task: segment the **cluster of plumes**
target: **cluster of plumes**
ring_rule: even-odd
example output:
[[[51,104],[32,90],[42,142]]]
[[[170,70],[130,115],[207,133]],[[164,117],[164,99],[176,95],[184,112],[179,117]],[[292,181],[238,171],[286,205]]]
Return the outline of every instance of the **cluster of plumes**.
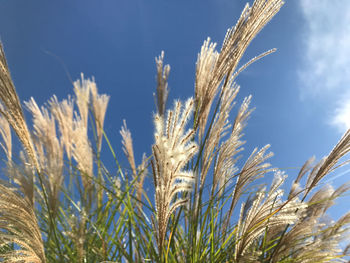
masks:
[[[41,262],[45,261],[40,233],[34,213],[35,197],[35,176],[38,175],[38,197],[44,200],[41,205],[45,204],[52,221],[56,216],[59,205],[61,185],[64,179],[64,152],[69,160],[74,159],[81,174],[81,180],[86,193],[90,195],[91,200],[93,169],[93,151],[88,136],[88,115],[90,109],[94,116],[97,137],[96,144],[97,153],[101,150],[103,131],[103,123],[110,96],[98,94],[95,80],[85,79],[81,74],[81,80],[74,82],[74,89],[76,97],[75,101],[69,97],[60,103],[54,95],[47,105],[40,108],[32,97],[25,105],[33,117],[33,132],[30,134],[24,119],[21,106],[11,79],[1,45],[0,52],[1,80],[0,87],[1,101],[0,134],[3,140],[1,145],[7,157],[7,175],[12,182],[19,186],[19,188],[10,188],[1,185],[1,204],[0,211],[1,229],[14,234],[12,235],[1,232],[1,241],[5,244],[15,243],[22,249],[3,255],[6,260],[22,260],[26,262]],[[20,153],[19,157],[20,165],[12,160],[12,141],[10,127],[12,127],[22,143],[25,151]],[[74,102],[76,102],[79,112],[74,111]],[[13,219],[8,219],[12,212]],[[17,193],[18,189],[22,194]]]
[[[79,111],[79,115],[74,109],[74,100],[69,97],[61,102],[54,95],[49,102],[47,107],[43,106],[40,108],[32,97],[25,105],[33,117],[33,132],[32,136],[42,173],[46,175],[43,179],[47,193],[50,209],[56,214],[59,191],[63,181],[64,151],[69,161],[73,158],[77,162],[77,167],[81,174],[81,178],[85,191],[90,194],[92,190],[93,164],[93,152],[88,135],[88,115],[90,106],[94,114],[97,137],[97,151],[100,151],[102,139],[104,118],[109,98],[108,96],[98,94],[95,80],[85,79],[82,73],[81,80],[74,82],[75,101]]]
[[[196,67],[195,90],[195,129],[198,133],[198,139],[203,148],[203,156],[201,160],[201,171],[199,175],[199,193],[203,191],[208,173],[214,164],[212,195],[214,195],[214,189],[219,189],[219,197],[237,174],[236,162],[239,158],[238,153],[243,150],[242,132],[253,109],[248,109],[251,101],[251,96],[245,98],[232,125],[229,122],[229,116],[239,89],[235,82],[236,76],[251,63],[275,51],[270,50],[254,58],[237,70],[238,65],[246,49],[252,40],[280,9],[283,4],[282,0],[256,0],[252,6],[246,5],[236,25],[228,30],[220,52],[216,51],[216,44],[211,42],[209,37],[204,43],[198,56]],[[238,179],[235,193],[226,222],[226,229],[232,214],[233,209],[244,187],[268,171],[263,169],[261,174],[250,177],[254,172],[243,172]],[[213,111],[212,105],[216,98],[219,99]],[[212,121],[208,122],[209,116],[213,116]],[[262,162],[268,158],[272,154],[268,154]]]
[[[285,251],[288,245],[287,237],[306,222],[305,219],[311,220],[307,213],[312,209],[311,201],[306,202],[305,198],[326,174],[330,173],[339,159],[349,152],[347,134],[341,140],[329,156],[313,167],[304,190],[299,187],[299,182],[302,176],[306,174],[311,164],[311,160],[304,165],[297,179],[294,183],[287,200],[283,200],[283,191],[279,189],[286,177],[280,172],[276,172],[276,177],[269,191],[265,194],[265,188],[259,191],[242,206],[240,217],[237,225],[232,225],[232,216],[238,202],[256,180],[263,177],[272,170],[266,161],[273,155],[268,151],[269,145],[254,150],[241,169],[236,168],[238,155],[243,149],[242,132],[252,111],[249,107],[251,96],[245,98],[231,126],[229,116],[234,104],[239,88],[234,81],[237,75],[249,65],[255,61],[275,51],[274,48],[254,58],[237,70],[238,63],[250,42],[256,35],[279,10],[284,1],[276,0],[257,0],[251,7],[247,4],[235,27],[229,29],[220,52],[216,51],[216,44],[210,42],[209,38],[205,41],[198,56],[196,69],[195,90],[195,106],[194,130],[198,132],[198,141],[202,148],[200,154],[200,169],[196,172],[195,187],[199,186],[197,195],[194,199],[194,212],[196,217],[201,202],[201,198],[208,174],[212,172],[212,182],[209,200],[220,200],[223,195],[227,194],[227,189],[233,178],[237,178],[230,195],[232,199],[224,218],[220,232],[224,241],[230,231],[235,231],[234,259],[238,262],[256,262],[265,252],[255,248],[260,246],[264,240],[264,245],[276,245],[278,251],[270,250],[268,254],[272,260],[286,256]],[[162,212],[168,205],[162,207],[160,200],[166,200],[166,189],[160,192],[160,182],[166,172],[159,172],[156,166],[154,173],[155,177],[158,230],[158,246],[163,245],[168,219],[170,213]],[[168,92],[167,83],[169,68],[163,68],[164,53],[157,59],[158,85],[157,90],[158,98],[158,116],[162,116]],[[159,153],[152,146],[156,164],[160,163]],[[332,195],[332,200],[348,189],[343,187],[336,196]],[[160,125],[155,134],[159,135],[159,128],[163,133],[164,127]],[[212,110],[212,105],[218,97],[216,109]],[[305,240],[296,235],[294,240]],[[332,243],[339,246],[338,239]],[[319,214],[313,218],[319,220]],[[289,251],[287,257],[294,254]],[[305,253],[298,258],[305,258]],[[169,162],[173,159],[163,158]],[[191,161],[192,156],[185,161]],[[323,258],[319,253],[318,259]],[[209,116],[213,119],[208,122]],[[163,225],[158,224],[165,221]],[[279,234],[282,238],[278,239]]]
[[[350,233],[350,214],[348,213],[343,216],[335,222],[328,217],[326,213],[328,208],[333,204],[333,200],[337,198],[345,192],[349,190],[349,185],[343,185],[335,190],[330,186],[326,186],[315,192],[307,202],[308,206],[301,215],[298,221],[284,233],[285,227],[275,229],[274,233],[271,233],[268,239],[272,240],[278,237],[280,237],[274,252],[271,256],[271,262],[278,262],[283,258],[290,258],[295,262],[345,262],[341,257],[349,255],[349,251],[341,249],[340,244],[343,242],[349,242],[348,238]],[[294,212],[300,212],[299,209]]]
[[[332,200],[336,198],[341,194],[349,190],[349,186],[342,186],[338,189],[334,191],[330,186],[325,187],[316,192],[308,202],[303,202],[296,196],[290,198],[286,201],[282,201],[282,191],[276,188],[277,184],[274,182],[266,197],[263,191],[257,192],[254,198],[248,200],[242,207],[239,221],[236,227],[237,239],[235,250],[235,259],[239,262],[258,262],[261,257],[266,258],[264,254],[269,250],[268,258],[269,262],[279,262],[285,258],[293,262],[346,262],[342,257],[350,254],[339,246],[343,241],[349,242],[348,238],[350,231],[350,214],[348,213],[335,222],[329,219],[326,214],[326,210],[330,207]],[[283,231],[290,227],[287,232]]]
[[[48,201],[53,214],[56,214],[58,207],[59,192],[63,179],[63,148],[56,134],[56,124],[54,118],[45,107],[39,108],[33,97],[32,99],[24,104],[33,116],[33,136],[32,136],[42,173],[43,173],[47,176],[42,178],[45,185],[45,189],[47,193]]]
[[[268,145],[258,151],[256,147],[243,166],[237,178],[232,195],[232,199],[230,207],[228,212],[226,221],[223,227],[223,233],[225,233],[228,226],[234,209],[238,201],[243,193],[247,191],[247,187],[253,182],[258,179],[263,177],[267,173],[271,171],[270,166],[271,165],[265,161],[272,156],[272,153],[266,153],[266,152],[270,146]]]
[[[283,192],[280,188],[286,177],[281,171],[276,171],[275,177],[269,190],[266,194],[266,188],[257,191],[247,202],[242,204],[239,220],[236,226],[235,237],[237,239],[235,247],[235,260],[238,262],[247,262],[246,256],[249,252],[249,261],[253,261],[253,256],[257,256],[256,261],[260,255],[259,251],[250,251],[250,248],[254,242],[256,242],[266,233],[272,229],[283,227],[298,222],[307,207],[307,204],[300,201],[299,198],[295,197],[285,202],[283,199]]]
[[[147,159],[144,154],[141,166],[136,166],[132,136],[124,120],[121,131],[123,150],[131,168],[132,184],[112,177],[113,191],[108,192],[107,204],[103,204],[100,189],[104,187],[101,171],[105,169],[99,158],[101,152],[104,120],[109,97],[98,94],[95,79],[85,79],[83,75],[74,84],[75,99],[69,98],[60,102],[55,96],[44,107],[39,107],[33,99],[25,103],[33,118],[33,133],[29,132],[23,116],[22,109],[9,73],[2,47],[0,47],[0,134],[3,140],[0,144],[7,156],[7,172],[11,184],[0,183],[0,238],[1,262],[46,262],[43,242],[35,213],[37,202],[42,211],[49,213],[41,218],[50,223],[67,220],[60,225],[64,230],[59,237],[68,237],[75,248],[76,259],[80,262],[87,261],[88,226],[93,227],[93,242],[98,237],[106,254],[114,249],[107,248],[105,239],[111,224],[115,224],[115,233],[123,233],[122,241],[107,237],[109,245],[118,247],[121,259],[140,261],[143,254],[159,262],[170,260],[184,261],[241,262],[343,262],[342,256],[350,254],[350,244],[343,251],[339,246],[350,234],[350,212],[335,222],[328,218],[326,212],[334,204],[334,200],[350,190],[350,184],[345,184],[334,190],[330,185],[317,190],[322,179],[328,174],[345,164],[340,162],[350,150],[350,130],[347,131],[329,155],[314,165],[314,157],[303,165],[287,196],[280,188],[287,177],[283,172],[272,168],[267,161],[272,155],[268,145],[261,148],[255,148],[239,170],[239,154],[243,149],[243,130],[253,110],[249,108],[252,96],[245,97],[231,123],[230,115],[240,88],[235,82],[236,76],[250,64],[273,51],[268,51],[254,58],[237,70],[237,66],[250,42],[278,11],[283,4],[283,0],[255,0],[252,6],[246,5],[235,27],[228,30],[220,52],[216,51],[216,44],[210,42],[209,38],[205,41],[198,56],[195,83],[195,98],[188,99],[184,104],[176,100],[173,109],[166,112],[170,66],[163,64],[164,52],[156,59],[157,77],[155,126],[152,162],[153,178],[155,190],[155,206],[151,223],[144,209],[143,196],[149,201],[143,186],[147,170]],[[59,214],[61,187],[64,181],[65,157],[78,168],[68,171],[76,177],[82,204],[67,198],[73,206]],[[88,135],[89,111],[93,114],[96,133],[96,153],[99,189],[94,192],[94,151]],[[25,147],[19,156],[20,166],[13,161],[10,125]],[[94,226],[91,205],[97,192],[97,219],[109,226],[101,232]],[[274,178],[269,189],[254,186],[257,180],[274,171]],[[242,204],[241,199],[252,189],[258,188]],[[193,129],[186,129],[194,111]],[[113,201],[118,203],[117,208],[108,214]],[[137,251],[129,255],[125,248],[128,241],[129,251]],[[168,227],[171,223],[172,227],[167,244]],[[39,184],[34,184],[37,175]],[[53,250],[61,248],[59,243]],[[212,184],[207,188],[209,178]],[[128,203],[122,210],[122,204]],[[175,214],[174,220],[169,219]],[[122,170],[118,167],[123,178]]]
[[[157,241],[160,251],[164,244],[168,222],[171,215],[178,207],[185,205],[189,200],[180,194],[191,191],[194,180],[193,172],[184,169],[186,165],[192,158],[197,151],[197,144],[191,140],[194,136],[194,132],[191,128],[186,131],[186,124],[191,116],[194,103],[193,99],[188,99],[184,105],[179,101],[175,102],[174,109],[169,110],[166,117],[156,114],[154,118],[155,130],[155,142],[152,148],[154,160],[152,164],[155,189],[156,222],[154,219],[153,224],[157,231]]]
[[[73,130],[71,131],[72,155],[78,165],[78,169],[86,175],[82,177],[84,187],[88,190],[91,186],[93,171],[93,160],[92,149],[89,142],[88,134],[87,134],[89,106],[92,106],[92,110],[95,119],[97,136],[97,152],[101,150],[103,130],[103,125],[106,111],[109,99],[109,96],[105,95],[99,95],[97,92],[97,88],[94,79],[84,79],[83,73],[81,76],[81,81],[74,82],[74,89],[76,96],[76,103],[78,106],[80,117],[77,116],[73,122]],[[64,112],[60,114],[64,117]]]
[[[198,133],[198,138],[201,149],[200,169],[197,173],[199,185],[198,196],[195,197],[194,212],[197,217],[202,194],[208,174],[212,172],[211,178],[212,182],[209,200],[221,200],[221,196],[228,194],[227,189],[233,178],[237,178],[230,195],[232,199],[228,210],[225,215],[220,232],[224,242],[228,242],[226,238],[231,231],[235,231],[235,260],[242,262],[254,262],[268,255],[274,263],[283,258],[290,257],[300,262],[322,262],[342,256],[339,249],[339,244],[347,232],[348,214],[336,223],[318,228],[323,237],[320,239],[312,226],[322,218],[321,213],[310,217],[309,212],[316,207],[312,204],[315,200],[306,201],[307,197],[325,176],[341,166],[338,161],[349,151],[349,132],[346,133],[329,155],[311,168],[311,159],[304,165],[292,187],[287,200],[283,201],[283,191],[278,189],[285,177],[279,179],[279,174],[267,194],[263,190],[259,191],[243,205],[238,225],[232,224],[235,208],[242,196],[256,180],[263,177],[272,170],[266,160],[273,155],[267,152],[269,144],[260,150],[256,148],[240,170],[236,166],[239,152],[243,150],[242,132],[252,111],[249,107],[251,96],[245,98],[231,126],[229,122],[229,115],[232,109],[239,88],[234,81],[236,76],[250,64],[275,50],[270,50],[256,57],[236,71],[237,66],[245,50],[251,41],[261,29],[279,10],[284,1],[256,0],[252,6],[246,5],[236,26],[229,30],[226,36],[220,52],[216,52],[216,44],[210,42],[209,38],[205,41],[198,56],[196,71],[195,92],[195,129]],[[301,247],[306,236],[295,235],[290,239],[285,239],[293,234],[294,229],[302,228],[304,223],[312,228],[308,235],[314,239],[313,244],[295,252],[288,250],[290,242],[294,239],[299,241]],[[347,186],[343,186],[328,197],[318,202],[326,202],[328,207],[332,205],[332,201],[348,190]],[[262,239],[271,246],[268,253],[257,249],[262,243]],[[309,170],[310,173],[304,188],[300,187],[300,180]],[[340,229],[339,234],[331,231],[327,231],[327,239],[324,232],[325,228]],[[319,252],[316,258],[312,258],[312,249]],[[325,246],[327,242],[335,246],[327,250]],[[214,101],[217,105],[213,111],[212,106]],[[310,261],[302,261],[308,257]],[[323,246],[316,247],[321,242]],[[209,117],[213,119],[208,122]]]
[[[205,179],[212,164],[216,153],[215,149],[218,148],[218,156],[215,161],[216,162],[214,173],[213,188],[219,187],[221,190],[224,184],[223,182],[230,177],[223,174],[233,174],[235,161],[232,157],[241,151],[241,147],[243,143],[240,139],[242,135],[240,133],[244,124],[244,120],[237,120],[238,125],[234,127],[229,123],[229,114],[234,104],[234,100],[240,88],[234,83],[231,84],[224,90],[221,102],[221,106],[214,120],[212,127],[209,132],[208,138],[204,146],[202,168],[200,182],[200,186],[204,188]],[[247,108],[249,101],[245,101],[242,105],[240,112],[243,114],[247,114],[247,118],[250,113]],[[219,145],[223,137],[228,134],[231,127],[232,129],[228,140]]]
[[[331,193],[330,189],[324,188],[316,193],[311,199],[318,204],[316,205],[309,202],[309,206],[305,213],[305,216],[300,219],[283,237],[277,251],[273,256],[271,262],[279,262],[283,258],[288,256],[294,260],[294,262],[343,262],[342,256],[350,255],[339,246],[343,242],[349,242],[348,237],[350,233],[350,214],[348,213],[343,216],[336,222],[329,220],[326,214],[326,207],[330,197]]]
[[[296,224],[288,228],[280,229],[274,234],[281,236],[271,257],[271,262],[279,262],[280,259],[290,255],[295,262],[326,262],[333,261],[344,262],[342,257],[350,254],[348,249],[341,250],[340,243],[349,242],[350,228],[350,215],[347,213],[335,222],[329,219],[326,213],[329,208],[333,205],[335,200],[350,190],[350,184],[346,183],[334,190],[331,186],[327,185],[316,191],[315,190],[319,183],[326,175],[347,163],[339,161],[350,151],[350,128],[343,136],[331,152],[318,163],[313,164],[315,158],[311,158],[304,164],[292,186],[288,199],[298,195],[307,202],[308,206],[304,214]],[[307,175],[305,186],[301,187],[301,179]],[[313,192],[311,197],[308,196]]]
[[[272,18],[279,10],[283,4],[283,0],[256,0],[251,7],[247,4],[242,12],[241,16],[235,26],[229,29],[226,35],[220,52],[215,51],[216,44],[210,42],[210,37],[205,41],[198,56],[196,70],[195,88],[196,114],[197,118],[196,123],[199,128],[199,138],[202,138],[204,133],[211,106],[221,84],[224,90],[232,76],[233,80],[240,71],[256,60],[274,51],[273,49],[253,59],[236,72],[236,69],[246,49],[254,38],[260,31]]]

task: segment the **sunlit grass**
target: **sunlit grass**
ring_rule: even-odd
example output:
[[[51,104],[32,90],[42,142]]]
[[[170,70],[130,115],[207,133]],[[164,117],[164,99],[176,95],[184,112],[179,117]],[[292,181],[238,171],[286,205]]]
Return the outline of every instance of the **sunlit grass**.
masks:
[[[208,38],[204,43],[197,58],[194,95],[184,102],[167,103],[168,93],[167,80],[170,73],[170,65],[164,65],[164,52],[156,60],[157,77],[156,110],[154,117],[154,143],[150,147],[150,155],[145,154],[140,165],[135,162],[132,136],[125,121],[120,131],[123,149],[115,150],[102,126],[110,96],[99,94],[95,81],[84,77],[74,83],[74,96],[58,102],[55,96],[40,108],[33,98],[24,105],[32,116],[31,129],[24,118],[23,110],[11,79],[2,46],[0,54],[0,88],[1,114],[0,123],[1,145],[5,154],[3,179],[0,185],[0,262],[262,262],[343,262],[350,253],[350,246],[346,246],[350,223],[350,211],[337,221],[332,221],[327,212],[337,198],[347,193],[350,185],[345,184],[335,189],[328,185],[320,188],[320,181],[345,163],[340,162],[350,149],[350,130],[348,130],[329,154],[317,163],[313,157],[305,162],[290,188],[283,186],[286,176],[285,172],[274,168],[268,161],[272,155],[269,145],[254,149],[246,160],[240,160],[240,153],[244,150],[243,131],[253,110],[250,106],[251,96],[246,97],[239,104],[237,97],[240,87],[234,82],[237,75],[253,62],[275,51],[271,49],[238,68],[239,62],[251,41],[279,10],[284,2],[280,0],[256,0],[251,7],[246,5],[236,25],[228,31],[220,50]],[[23,151],[13,152],[10,128],[19,138]],[[108,171],[104,156],[112,155],[117,173]],[[123,151],[130,167],[121,167],[118,155]],[[274,178],[265,185],[256,184],[269,175]],[[145,190],[145,184],[153,184],[152,190]]]

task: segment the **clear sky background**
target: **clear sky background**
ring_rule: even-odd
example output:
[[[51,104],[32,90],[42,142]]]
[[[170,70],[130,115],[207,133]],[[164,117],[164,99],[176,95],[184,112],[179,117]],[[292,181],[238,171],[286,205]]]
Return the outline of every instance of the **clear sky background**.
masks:
[[[115,149],[121,149],[119,130],[125,118],[132,133],[137,162],[141,160],[142,152],[150,153],[153,140],[152,113],[155,109],[153,96],[156,72],[154,58],[165,50],[165,62],[171,65],[169,83],[170,91],[169,106],[175,98],[185,99],[193,95],[195,66],[197,55],[204,40],[209,36],[221,47],[226,30],[235,24],[246,1],[238,0],[63,0],[57,1],[37,0],[1,0],[0,5],[0,34],[17,91],[23,102],[33,96],[40,106],[55,93],[61,100],[74,92],[67,71],[73,80],[79,79],[81,71],[87,77],[95,76],[99,91],[111,95],[105,123],[105,130],[110,137]],[[272,165],[283,169],[294,179],[299,167],[314,154],[318,161],[330,151],[350,124],[350,0],[286,0],[286,4],[277,15],[263,30],[252,43],[241,63],[271,48],[278,48],[277,52],[252,65],[238,77],[237,81],[241,86],[238,103],[249,94],[253,95],[252,106],[256,108],[245,131],[246,158],[254,147],[261,147],[269,143],[275,155],[271,160]],[[350,179],[349,168],[338,171],[323,181],[338,186]],[[338,201],[338,209],[330,210],[335,217],[349,210],[350,196]]]

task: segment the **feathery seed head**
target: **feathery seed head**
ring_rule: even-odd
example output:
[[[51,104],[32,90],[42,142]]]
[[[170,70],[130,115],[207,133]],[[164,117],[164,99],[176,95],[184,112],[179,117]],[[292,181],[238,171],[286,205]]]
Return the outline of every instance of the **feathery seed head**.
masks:
[[[219,54],[215,49],[216,47],[216,43],[211,43],[209,37],[203,44],[200,52],[198,55],[196,66],[195,94],[196,107],[197,113],[197,125],[199,125],[199,133],[200,139],[204,133],[205,127],[211,106],[217,92],[218,87],[220,83],[220,80],[216,79],[214,73],[215,75],[216,64]]]
[[[77,163],[78,168],[82,174],[82,179],[84,188],[89,192],[91,191],[93,171],[93,154],[89,139],[88,140],[87,130],[84,122],[81,118],[74,121],[74,129],[71,140],[72,140],[72,155]]]
[[[103,130],[103,126],[106,112],[110,96],[109,96],[105,94],[98,94],[98,92],[96,84],[94,78],[93,78],[90,84],[91,95],[92,99],[92,104],[93,112],[95,120],[97,133],[97,147],[98,151],[101,151],[102,142]]]
[[[154,181],[156,193],[155,193],[157,225],[154,224],[157,229],[157,240],[159,249],[162,249],[163,243],[165,238],[168,221],[171,214],[180,206],[186,204],[187,200],[178,196],[182,192],[188,192],[192,190],[192,183],[194,179],[192,171],[185,171],[184,167],[191,159],[197,151],[197,145],[191,140],[194,135],[194,131],[190,129],[186,132],[184,132],[186,124],[192,113],[194,101],[191,97],[185,104],[183,110],[181,101],[175,102],[174,110],[169,110],[166,119],[157,113],[154,118],[155,128],[155,142],[152,148],[153,149],[154,163],[152,161]],[[177,195],[177,199],[174,203],[173,200]]]
[[[43,172],[48,176],[42,178],[48,194],[48,202],[54,215],[57,210],[59,190],[63,181],[63,153],[64,149],[60,141],[56,135],[56,126],[54,117],[49,112],[47,108],[43,107],[40,109],[33,98],[29,102],[25,102],[26,106],[31,113],[33,117],[34,138],[33,139],[39,159],[38,160]]]
[[[127,158],[132,170],[133,174],[133,176],[136,176],[137,174],[134,156],[133,145],[133,143],[130,131],[127,127],[126,122],[127,121],[123,120],[123,125],[120,131],[120,133],[122,137],[123,150]]]
[[[283,192],[280,188],[287,176],[281,171],[277,170],[269,191],[265,195],[265,188],[258,191],[251,204],[247,209],[245,204],[242,205],[238,226],[238,241],[236,244],[235,256],[238,261],[243,259],[241,257],[248,251],[251,244],[260,237],[262,237],[267,229],[293,224],[297,222],[300,218],[301,213],[307,208],[307,205],[296,198],[292,200],[282,201]],[[297,209],[299,213],[295,213]]]
[[[61,139],[60,139],[62,144],[65,148],[68,159],[70,160],[72,156],[72,140],[74,128],[74,106],[73,101],[70,97],[66,100],[59,102],[56,96],[53,96],[49,103],[51,112],[57,121],[59,129],[61,135]]]
[[[94,82],[89,79],[85,79],[83,73],[81,73],[81,80],[78,80],[73,83],[74,87],[74,91],[76,96],[76,103],[78,106],[80,116],[85,127],[87,127],[88,117],[88,107],[90,100],[90,93],[91,87],[96,85],[95,82]]]
[[[168,97],[169,92],[168,85],[168,79],[170,71],[170,65],[167,65],[163,66],[164,55],[164,51],[162,51],[160,56],[155,59],[156,63],[157,71],[157,84],[156,95],[157,105],[158,115],[163,116],[165,112],[167,99]]]

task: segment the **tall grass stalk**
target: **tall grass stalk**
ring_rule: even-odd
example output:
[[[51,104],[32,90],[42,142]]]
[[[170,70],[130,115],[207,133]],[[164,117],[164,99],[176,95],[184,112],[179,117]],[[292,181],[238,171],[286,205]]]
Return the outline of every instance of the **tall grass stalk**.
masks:
[[[349,235],[350,211],[336,221],[330,220],[327,212],[336,199],[349,192],[350,184],[345,184],[334,190],[331,186],[318,187],[323,178],[347,163],[343,158],[350,152],[350,130],[347,131],[327,156],[317,163],[312,157],[301,168],[289,191],[285,193],[283,185],[287,175],[267,162],[272,155],[269,145],[254,149],[245,162],[238,162],[244,145],[243,132],[253,111],[250,106],[252,96],[245,97],[238,108],[234,110],[240,88],[235,81],[238,74],[253,62],[276,51],[272,49],[254,58],[239,68],[241,58],[251,41],[282,7],[283,0],[255,0],[252,6],[246,5],[236,25],[228,30],[220,50],[209,38],[204,41],[197,58],[194,95],[184,102],[177,101],[169,108],[167,103],[170,66],[164,64],[164,52],[156,59],[157,83],[155,96],[156,110],[154,117],[154,142],[148,155],[144,153],[142,163],[136,164],[131,132],[124,121],[120,131],[124,151],[116,151],[102,128],[110,96],[98,93],[96,82],[81,75],[81,79],[74,82],[74,96],[61,101],[54,96],[40,108],[33,98],[24,104],[33,118],[31,129],[25,120],[22,107],[10,75],[2,46],[0,50],[0,124],[1,146],[5,153],[4,172],[0,185],[0,262],[42,263],[47,262],[269,262],[346,262],[350,255]],[[102,149],[110,153],[115,161],[116,174],[109,171],[101,153]],[[18,154],[13,151],[10,126],[24,148]],[[124,152],[131,169],[124,169],[119,165],[119,152]],[[260,178],[267,178],[264,186],[256,184]],[[153,184],[153,190],[145,190],[145,184]]]

